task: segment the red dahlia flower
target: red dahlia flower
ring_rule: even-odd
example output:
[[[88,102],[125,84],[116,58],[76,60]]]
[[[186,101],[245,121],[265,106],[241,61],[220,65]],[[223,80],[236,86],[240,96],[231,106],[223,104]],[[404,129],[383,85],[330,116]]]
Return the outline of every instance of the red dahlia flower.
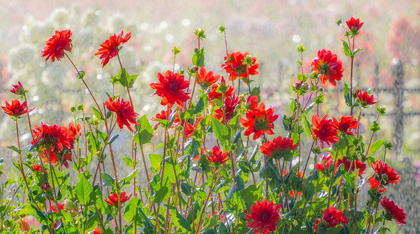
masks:
[[[108,110],[117,114],[117,123],[121,130],[125,124],[130,131],[134,131],[133,130],[130,124],[131,123],[136,125],[136,118],[138,115],[134,110],[129,101],[124,101],[124,99],[122,98],[118,98],[114,101],[111,97],[105,103],[105,105]]]
[[[346,23],[353,36],[357,35],[359,32],[364,23],[365,22],[359,22],[361,21],[357,18],[356,20],[354,17],[351,17]]]
[[[102,234],[102,232],[99,226],[96,226],[94,230],[93,229],[93,234]]]
[[[406,223],[405,218],[406,220],[406,215],[403,210],[403,209],[395,205],[394,201],[393,201],[386,197],[384,197],[379,201],[386,212],[386,216],[389,216],[386,218],[393,219],[400,225],[405,225]]]
[[[1,106],[5,113],[15,119],[19,118],[23,115],[28,113],[35,109],[35,107],[31,109],[28,110],[27,104],[27,100],[22,103],[17,99],[14,100],[12,100],[11,105],[6,101],[6,105],[5,106]]]
[[[376,103],[373,94],[371,95],[369,95],[367,91],[363,92],[362,90],[355,90],[358,98],[362,107],[366,107],[372,105]]]
[[[67,134],[68,138],[72,140],[72,141],[77,140],[75,139],[81,136],[81,126],[82,125],[78,124],[76,126],[72,123],[70,123],[68,129]]]
[[[333,120],[338,130],[347,134],[350,135],[354,136],[354,132],[353,132],[349,129],[357,129],[358,125],[359,127],[359,122],[355,120],[356,119],[352,116],[342,116],[340,122],[337,119],[333,118]]]
[[[293,140],[279,136],[279,137],[273,139],[273,141],[268,141],[264,144],[260,146],[261,152],[267,156],[267,157],[279,159],[283,157],[287,160],[291,160],[292,156],[292,152],[291,151],[295,150],[298,145],[297,144],[293,144]]]
[[[185,134],[185,138],[189,138],[193,136],[195,131],[198,127],[198,124],[201,122],[202,118],[203,117],[198,117],[196,121],[195,120],[194,125],[190,123],[187,123],[186,125]]]
[[[353,163],[350,159],[350,162],[344,155],[343,159],[338,159],[337,162],[337,168],[342,164],[344,164],[344,168],[346,171],[350,171],[349,170],[353,172],[357,169],[359,169],[359,176],[361,176],[364,172],[366,168],[366,164],[365,164],[359,160],[353,161]],[[350,170],[350,166],[351,164],[351,168]]]
[[[131,32],[127,33],[123,38],[123,30],[119,35],[113,34],[115,35],[110,36],[110,38],[101,44],[100,43],[101,48],[94,54],[97,55],[102,55],[100,56],[102,67],[104,67],[109,61],[109,60],[118,55],[119,50],[120,50],[122,45],[126,43],[131,37]]]
[[[118,205],[118,195],[117,193],[113,193],[107,198],[109,199],[105,200],[109,205],[114,206]],[[120,193],[120,203],[122,204],[129,200],[132,196],[131,192],[128,197],[127,195],[126,197],[126,193],[124,191]]]
[[[162,98],[161,105],[165,105],[169,104],[171,107],[175,102],[179,105],[182,106],[184,102],[190,98],[188,93],[183,90],[189,87],[189,81],[184,80],[184,76],[177,73],[174,74],[172,71],[168,70],[164,76],[161,72],[157,74],[159,82],[154,82],[150,84],[151,88],[156,90],[152,95],[156,94]]]
[[[322,224],[326,226],[328,228],[334,227],[341,223],[342,224],[347,224],[348,220],[348,218],[347,217],[343,217],[343,211],[341,210],[337,210],[335,207],[331,206],[323,212],[322,220]]]
[[[318,139],[322,142],[322,147],[325,142],[329,147],[330,143],[335,143],[339,142],[339,138],[337,137],[338,133],[337,127],[334,123],[332,119],[327,120],[328,115],[326,114],[321,120],[318,114],[312,116],[312,136],[314,139]]]
[[[215,146],[214,146],[211,151],[211,155],[209,155],[208,151],[206,154],[207,159],[211,162],[218,165],[223,164],[230,159],[227,157],[229,156],[229,152],[222,152],[219,147]]]
[[[384,188],[383,188],[380,181],[376,180],[376,179],[374,176],[372,177],[367,181],[370,183],[370,187],[369,190],[374,191],[376,191],[378,193],[382,193],[388,189]]]
[[[246,106],[245,106],[247,110],[251,110],[255,109],[258,105],[258,96],[254,96],[256,95],[252,96],[248,96],[246,103]]]
[[[219,108],[215,110],[215,114],[213,117],[222,121],[222,123],[228,122],[233,116],[235,112],[237,106],[241,103],[241,99],[239,98],[234,95],[230,97],[229,97],[224,100],[224,106],[223,108]],[[225,114],[226,119],[225,121],[224,116]]]
[[[41,122],[40,126],[35,125],[34,129],[32,130],[34,139],[31,142],[32,145],[50,150],[58,150],[62,151],[64,148],[69,149],[73,149],[73,141],[68,136],[67,128],[54,125],[48,125]]]
[[[244,127],[248,128],[243,135],[248,136],[254,133],[253,139],[255,140],[259,138],[264,132],[270,135],[274,134],[273,130],[274,126],[273,122],[278,118],[278,115],[273,115],[274,109],[271,107],[266,110],[265,105],[262,101],[260,105],[253,110],[248,111],[246,114],[246,119],[241,118],[240,121]]]
[[[270,202],[266,200],[262,202],[256,201],[256,203],[251,206],[251,213],[249,214],[245,210],[245,217],[247,221],[246,227],[254,229],[253,233],[269,234],[271,231],[275,231],[277,227],[277,223],[280,219],[279,212],[281,208],[281,204],[274,205],[272,201]]]
[[[46,57],[45,61],[47,61],[50,57],[52,62],[55,62],[55,59],[59,60],[64,57],[65,52],[63,51],[69,51],[71,54],[72,46],[72,41],[70,38],[72,34],[73,33],[69,30],[64,30],[60,31],[55,31],[55,33],[46,43],[43,49],[42,50],[42,57]]]
[[[214,84],[219,80],[220,76],[221,75],[214,75],[212,71],[207,72],[205,68],[203,67],[198,70],[197,80],[196,80],[199,85],[205,90],[210,86]]]
[[[42,169],[41,165],[32,165],[32,169],[36,171],[41,172]]]
[[[12,85],[13,87],[14,88],[9,91],[11,92],[18,95],[24,95],[26,91],[25,90],[20,81],[19,80],[17,85]]]
[[[381,160],[377,160],[374,165],[373,162],[371,165],[377,175],[381,178],[384,176],[382,175],[387,175],[386,182],[386,184],[390,183],[391,184],[396,184],[400,181],[400,177],[394,168],[390,167],[385,163],[383,163],[383,165]]]
[[[239,52],[233,52],[224,58],[225,62],[225,63],[221,65],[224,70],[229,74],[229,80],[235,80],[239,77],[246,78],[244,79],[248,78],[247,75],[255,75],[260,74],[257,70],[260,64],[256,63],[256,57],[252,57],[252,65],[248,67],[248,74],[247,73],[247,69],[246,65],[243,64],[244,59],[249,55],[248,52],[243,53]]]
[[[318,51],[318,57],[313,60],[311,65],[313,66],[312,71],[312,72],[316,72],[320,75],[320,79],[323,84],[324,84],[328,81],[334,86],[336,86],[336,81],[340,81],[343,75],[343,70],[341,61],[337,60],[337,55],[332,53],[329,49],[328,51],[324,49]]]
[[[326,169],[329,169],[331,166],[332,162],[332,158],[330,154],[326,155],[328,156],[323,156],[321,159],[321,163],[317,163],[315,166],[320,172],[325,173]]]
[[[211,101],[218,98],[220,101],[223,95],[222,93],[218,91],[219,86],[224,85],[226,85],[226,83],[223,77],[221,79],[221,84],[213,84],[209,93],[209,101]],[[224,97],[225,98],[233,96],[235,92],[235,88],[232,86],[228,84],[227,83],[227,88]]]

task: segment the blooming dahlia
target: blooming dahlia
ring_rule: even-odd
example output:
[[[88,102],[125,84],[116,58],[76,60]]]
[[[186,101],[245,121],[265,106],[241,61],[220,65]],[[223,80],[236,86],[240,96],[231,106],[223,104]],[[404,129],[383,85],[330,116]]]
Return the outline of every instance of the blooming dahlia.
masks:
[[[248,96],[245,106],[247,110],[251,110],[255,109],[258,105],[258,96],[252,95],[254,96],[249,95],[251,96]]]
[[[252,228],[254,229],[253,233],[269,234],[271,231],[275,231],[277,227],[277,223],[280,219],[279,212],[281,208],[281,204],[274,205],[272,201],[270,202],[266,200],[262,202],[256,201],[256,203],[251,206],[251,213],[249,214],[245,210],[246,225],[248,228]]]
[[[330,50],[326,50],[324,49],[318,51],[318,57],[313,60],[311,66],[312,64],[312,72],[317,72],[320,76],[320,78],[321,82],[325,84],[328,80],[333,86],[336,86],[336,81],[340,81],[343,75],[343,70],[341,61],[337,60],[337,55],[332,53]]]
[[[264,144],[260,146],[261,152],[267,156],[268,157],[276,158],[277,159],[284,158],[287,160],[291,160],[293,156],[291,151],[295,150],[298,145],[297,144],[293,144],[293,140],[279,136],[279,137],[273,139],[273,141],[268,141]]]
[[[102,234],[101,230],[99,226],[96,226],[92,233],[93,234]]]
[[[131,123],[136,125],[136,118],[138,114],[135,112],[133,107],[130,103],[129,101],[124,101],[124,99],[122,98],[118,98],[114,101],[111,97],[105,103],[105,105],[108,110],[117,114],[117,119],[116,119],[118,126],[119,126],[121,130],[125,124],[130,131],[134,131],[133,130],[130,124]]]
[[[236,108],[241,102],[241,99],[239,98],[234,95],[230,97],[227,97],[224,101],[224,106],[223,108],[219,108],[215,110],[215,115],[212,116],[215,118],[221,120],[222,123],[228,122],[234,115]],[[224,115],[227,118],[225,119],[224,120]]]
[[[323,212],[323,216],[322,216],[320,225],[323,225],[328,228],[334,227],[341,223],[342,224],[347,224],[348,220],[348,218],[347,217],[343,217],[343,211],[341,210],[337,210],[335,207],[331,206]]]
[[[393,201],[386,197],[384,197],[379,201],[386,212],[386,217],[389,219],[394,219],[399,225],[403,225],[406,224],[405,218],[406,220],[406,215],[403,210],[403,209],[395,205],[394,201]]]
[[[248,128],[247,129],[244,134],[244,135],[248,136],[254,133],[253,139],[255,140],[259,138],[263,133],[267,133],[269,135],[273,135],[274,122],[278,117],[278,115],[273,115],[274,111],[272,107],[265,109],[265,104],[261,101],[260,105],[253,110],[248,111],[246,114],[246,119],[241,118],[240,121],[244,127]]]
[[[105,200],[109,205],[114,206],[118,205],[118,197],[117,193],[113,193],[107,198],[109,199]],[[132,197],[132,194],[130,192],[129,196],[126,196],[126,194],[124,191],[120,193],[120,199],[119,199],[121,204],[125,203],[127,201]]]
[[[229,80],[235,80],[239,77],[246,78],[244,79],[248,78],[247,75],[255,75],[260,74],[257,70],[260,64],[256,63],[256,57],[252,57],[252,63],[253,64],[248,67],[248,74],[247,73],[247,69],[246,65],[243,64],[244,59],[248,56],[249,56],[248,52],[242,53],[238,51],[239,52],[233,52],[226,57],[224,58],[225,62],[225,63],[221,65],[224,70],[229,74]]]
[[[19,80],[17,85],[11,85],[14,87],[9,91],[11,92],[18,95],[23,95],[27,92],[26,91],[22,85],[20,81]]]
[[[329,169],[331,166],[332,162],[332,158],[330,154],[326,155],[328,156],[323,156],[321,159],[321,163],[317,163],[315,166],[320,172],[325,173],[327,169]]]
[[[10,116],[14,119],[20,118],[21,116],[30,112],[36,108],[28,109],[27,105],[27,101],[25,101],[22,103],[17,99],[14,100],[13,99],[10,105],[6,100],[5,106],[1,106],[5,113]]]
[[[94,54],[96,55],[100,55],[99,59],[102,59],[101,63],[103,68],[109,61],[109,60],[113,58],[118,55],[119,50],[120,50],[122,45],[126,43],[131,37],[131,32],[127,33],[124,37],[123,34],[123,30],[119,35],[113,34],[115,35],[110,36],[110,38],[101,44],[100,43],[101,48]]]
[[[372,105],[376,103],[373,94],[371,95],[369,95],[367,91],[363,92],[362,90],[355,90],[358,98],[362,107],[366,107]]]
[[[229,152],[222,152],[219,147],[215,146],[214,146],[211,151],[211,152],[210,156],[208,151],[206,154],[206,156],[209,161],[214,163],[218,165],[223,164],[230,159],[227,157],[229,156]]]
[[[377,160],[374,165],[373,162],[371,165],[377,175],[381,178],[385,175],[387,176],[386,180],[386,184],[390,183],[391,184],[396,184],[400,181],[400,177],[396,171],[395,173],[395,169],[391,167],[389,167],[386,163],[382,163],[382,161],[381,160]]]
[[[347,171],[349,171],[349,170],[353,172],[357,169],[359,170],[359,176],[361,176],[364,172],[366,168],[366,164],[365,164],[361,161],[359,159],[357,160],[353,160],[353,163],[352,160],[347,160],[347,159],[344,155],[343,159],[338,159],[337,162],[337,168],[342,164],[344,165],[344,169]],[[351,169],[350,167],[351,164]]]
[[[159,73],[157,74],[159,82],[154,82],[150,84],[151,88],[156,90],[152,95],[156,94],[162,98],[161,105],[165,105],[169,104],[171,107],[175,102],[182,107],[183,103],[189,99],[189,93],[183,90],[189,87],[189,81],[184,80],[184,76],[177,73],[173,73],[172,71],[168,70],[165,74]]]
[[[221,90],[218,90],[220,86],[226,86],[226,93],[225,91],[224,98],[225,98],[233,96],[235,92],[235,88],[232,86],[228,84],[226,85],[226,83],[223,77],[221,79],[221,83],[219,84],[213,84],[209,93],[209,101],[211,101],[217,99],[221,100],[221,99],[223,95],[220,91]]]
[[[352,36],[356,36],[359,32],[364,23],[365,22],[360,22],[359,18],[355,19],[354,17],[351,17],[346,23],[348,27],[352,34]]]
[[[185,138],[189,138],[193,136],[195,131],[198,127],[198,125],[201,121],[202,119],[201,115],[200,117],[198,117],[194,123],[194,125],[190,123],[187,123],[186,125],[185,134]]]
[[[359,122],[355,120],[356,119],[352,116],[342,116],[340,122],[337,119],[333,118],[333,120],[338,130],[349,135],[350,135],[354,136],[354,132],[351,131],[351,129],[357,129],[358,125],[359,127]]]
[[[212,71],[207,72],[205,68],[203,67],[198,70],[197,79],[197,83],[205,90],[210,86],[216,83],[219,79],[220,75],[214,75]]]
[[[384,188],[383,187],[380,181],[378,180],[373,176],[374,177],[372,177],[367,181],[370,183],[370,187],[369,190],[374,191],[378,193],[382,193],[388,189]]]
[[[55,31],[55,33],[46,43],[43,49],[42,50],[42,57],[46,57],[45,61],[47,61],[50,57],[52,62],[54,63],[55,59],[59,60],[64,57],[65,52],[63,51],[69,51],[71,54],[72,46],[72,41],[70,38],[72,34],[73,33],[69,30],[64,30],[60,31]]]
[[[329,147],[330,143],[335,143],[339,142],[339,138],[337,137],[338,133],[337,127],[331,119],[327,120],[328,115],[326,114],[321,120],[318,114],[312,116],[312,136],[314,139],[318,139],[322,142],[322,147],[325,142]]]
[[[65,128],[55,125],[48,125],[41,122],[40,126],[35,125],[34,129],[32,130],[34,139],[30,142],[34,146],[39,147],[51,150],[63,150],[65,146],[65,148],[69,149],[73,149],[73,143],[68,136],[67,128]]]

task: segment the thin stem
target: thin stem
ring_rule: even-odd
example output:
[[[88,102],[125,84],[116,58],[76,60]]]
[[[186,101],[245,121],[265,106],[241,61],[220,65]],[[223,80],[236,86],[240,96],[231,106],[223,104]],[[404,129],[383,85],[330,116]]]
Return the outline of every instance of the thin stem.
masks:
[[[366,150],[366,152],[363,158],[363,161],[365,161],[368,155],[371,145],[374,135],[375,132],[373,130],[369,141],[368,146]],[[378,113],[376,120],[376,122],[378,121],[380,114]]]
[[[213,177],[212,180],[209,192],[207,197],[203,205],[203,207],[199,220],[197,228],[197,233],[199,233],[202,219],[206,208],[206,206],[214,188],[214,187],[215,182],[219,179],[221,169],[219,169],[217,173],[217,178],[215,177],[215,173],[213,173]],[[214,168],[213,172],[216,170]]]
[[[305,164],[305,166],[303,171],[302,178],[304,178],[304,177],[308,163],[311,153],[315,143],[315,140],[314,140],[311,146],[307,160]]]
[[[16,127],[16,133],[18,146],[19,152],[19,156],[20,170],[24,181],[27,189],[29,193],[29,188],[26,177],[24,171],[22,155],[20,146],[19,133],[18,122],[17,120],[15,121]]]

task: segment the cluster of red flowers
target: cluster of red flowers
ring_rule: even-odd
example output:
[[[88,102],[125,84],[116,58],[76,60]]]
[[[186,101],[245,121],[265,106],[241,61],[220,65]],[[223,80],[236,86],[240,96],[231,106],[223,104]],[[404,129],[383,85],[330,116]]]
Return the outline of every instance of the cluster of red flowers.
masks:
[[[321,163],[317,163],[315,166],[318,170],[319,171],[323,173],[325,173],[327,169],[329,169],[330,168],[332,163],[333,163],[332,158],[330,154],[327,155],[322,157],[321,159]]]
[[[220,85],[216,83],[211,86],[211,89],[209,93],[209,100],[211,101],[217,99],[221,100],[224,95],[225,99],[226,97],[230,97],[234,95],[235,91],[235,88],[232,86],[228,84],[226,84],[225,80],[222,76],[221,81]],[[219,87],[222,86],[226,86],[226,91],[223,95],[221,91],[220,93]]]
[[[271,231],[275,231],[277,227],[277,223],[280,219],[279,212],[281,208],[281,204],[274,205],[272,201],[270,202],[266,200],[262,202],[256,201],[256,203],[251,206],[251,213],[249,214],[245,210],[245,217],[247,221],[247,227],[254,229],[253,233],[269,234]]]
[[[232,97],[226,97],[224,101],[224,106],[223,108],[219,108],[215,110],[215,115],[212,116],[215,118],[221,120],[222,123],[226,123],[227,122],[233,117],[237,107],[241,102],[241,100],[240,98],[235,96],[235,95],[230,96]]]
[[[353,172],[358,169],[359,171],[358,173],[360,177],[364,172],[367,166],[366,165],[366,164],[359,160],[359,159],[351,161],[347,160],[347,157],[343,157],[342,159],[338,159],[337,162],[337,167],[338,167],[342,164],[344,165],[344,169],[347,171],[349,171]]]
[[[229,80],[233,81],[237,79],[239,77],[246,79],[247,79],[249,75],[256,75],[260,73],[256,70],[260,67],[258,63],[256,63],[256,57],[251,57],[252,63],[252,65],[248,66],[244,63],[245,57],[249,56],[248,52],[242,53],[238,51],[239,52],[233,52],[226,57],[224,58],[225,62],[226,63],[222,64],[222,68],[229,74]]]

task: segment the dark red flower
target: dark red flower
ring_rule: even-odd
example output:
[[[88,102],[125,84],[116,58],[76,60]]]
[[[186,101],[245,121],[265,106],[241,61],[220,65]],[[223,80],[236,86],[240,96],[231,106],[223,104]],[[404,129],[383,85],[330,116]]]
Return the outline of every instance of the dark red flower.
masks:
[[[287,160],[291,160],[292,156],[292,152],[291,151],[295,150],[298,145],[293,143],[293,140],[279,136],[279,137],[275,138],[271,141],[268,141],[264,144],[260,146],[260,151],[268,157],[276,158],[277,159],[284,158]]]
[[[118,195],[117,193],[113,193],[107,198],[109,199],[105,200],[109,205],[114,206],[118,205]],[[122,204],[129,200],[132,196],[131,192],[127,197],[126,194],[123,190],[120,194],[120,203]]]
[[[312,71],[312,72],[316,72],[320,75],[320,79],[323,84],[324,84],[328,81],[334,86],[336,86],[336,81],[340,81],[343,75],[343,70],[341,61],[337,60],[337,55],[332,53],[329,49],[328,51],[324,49],[318,51],[318,57],[313,60],[311,65],[313,66]]]
[[[200,117],[198,117],[196,121],[195,120],[194,125],[190,123],[187,123],[186,125],[185,134],[185,138],[189,138],[193,136],[196,129],[197,129],[198,125],[202,119],[201,115]]]
[[[328,170],[331,166],[332,162],[332,158],[330,154],[326,155],[328,156],[323,156],[321,159],[321,163],[317,163],[315,166],[320,172],[325,173],[327,168]]]
[[[255,109],[258,105],[258,96],[254,96],[256,95],[252,96],[248,96],[245,107],[246,107],[247,110],[251,110]]]
[[[35,125],[34,129],[32,130],[34,138],[31,143],[32,145],[49,150],[54,151],[58,151],[58,150],[62,151],[64,148],[69,149],[73,149],[73,141],[68,136],[68,132],[67,128],[62,127],[55,125],[48,125],[41,122],[40,126]]]
[[[241,118],[240,121],[244,127],[248,128],[243,135],[248,136],[254,133],[253,139],[255,140],[259,138],[264,132],[269,135],[273,135],[274,122],[278,117],[278,115],[273,115],[274,109],[271,107],[266,110],[265,105],[262,101],[260,105],[253,110],[248,111],[246,114],[246,119]]]
[[[247,69],[246,65],[243,64],[244,59],[248,56],[249,56],[248,52],[243,53],[239,52],[233,52],[224,58],[225,62],[225,63],[221,65],[229,75],[229,80],[235,80],[239,77],[246,78],[244,79],[248,78],[247,75],[255,75],[260,74],[257,70],[260,64],[256,63],[256,57],[252,57],[252,65],[248,67],[248,74],[247,73]]]
[[[359,127],[359,122],[355,120],[356,119],[352,116],[342,116],[340,122],[337,119],[333,118],[333,120],[336,125],[338,130],[347,134],[350,135],[354,136],[354,132],[350,130],[353,129],[357,129],[358,125]]]
[[[119,35],[113,34],[115,35],[110,36],[110,38],[101,44],[100,43],[101,48],[94,54],[97,55],[102,55],[100,56],[102,67],[104,67],[109,61],[109,60],[118,55],[119,50],[120,50],[122,45],[126,43],[131,37],[131,32],[127,33],[124,37],[123,34],[123,30]]]
[[[359,18],[355,19],[354,17],[351,17],[346,23],[353,36],[357,35],[359,32],[361,27],[363,26],[364,22],[360,22]]]
[[[406,215],[403,210],[403,209],[397,206],[393,201],[386,197],[383,197],[380,201],[381,204],[384,209],[387,213],[386,216],[389,216],[390,219],[394,219],[399,225],[405,225],[406,223],[405,218],[406,220]]]
[[[322,142],[322,147],[325,142],[329,147],[330,143],[335,143],[339,142],[339,138],[337,137],[338,133],[337,127],[334,123],[332,119],[327,120],[328,115],[326,114],[321,120],[318,114],[312,116],[312,136],[314,139],[318,139]]]
[[[390,183],[391,184],[396,184],[400,181],[400,177],[396,171],[395,173],[395,169],[391,167],[389,167],[386,163],[382,163],[382,161],[381,160],[377,160],[374,165],[373,162],[371,165],[374,170],[379,177],[379,178],[383,178],[383,174],[387,176],[386,180],[386,184]]]
[[[359,160],[348,161],[346,157],[344,155],[343,159],[338,159],[337,162],[337,168],[342,164],[344,165],[344,169],[347,171],[349,171],[349,170],[353,172],[357,169],[359,169],[359,176],[361,176],[364,172],[366,168],[366,164],[365,164],[361,161],[358,159]],[[350,170],[350,166],[351,164],[351,168]]]
[[[205,90],[210,86],[214,84],[219,80],[220,76],[221,75],[214,75],[212,71],[207,72],[205,68],[203,67],[198,70],[197,78],[196,80],[199,85]]]
[[[342,224],[347,224],[348,220],[348,218],[347,217],[343,217],[343,211],[341,210],[337,210],[335,207],[331,206],[323,212],[322,220],[322,224],[326,226],[328,228],[334,227],[341,223]]]
[[[206,156],[209,161],[213,163],[218,165],[223,164],[227,161],[229,160],[229,152],[222,152],[219,147],[215,146],[214,146],[211,151],[211,155],[210,156],[208,151],[206,154]]]
[[[102,233],[100,227],[98,226],[97,225],[93,231],[93,234],[101,234]]]
[[[134,110],[129,101],[124,101],[124,99],[122,98],[118,98],[114,101],[111,97],[105,103],[105,105],[108,110],[117,114],[117,123],[121,130],[125,124],[130,131],[133,131],[133,128],[132,128],[130,123],[136,125],[136,118],[138,115]]]
[[[221,79],[221,83],[219,84],[213,84],[209,93],[209,101],[211,101],[215,99],[217,99],[221,100],[223,95],[218,89],[219,89],[219,86],[226,86],[226,92],[224,95],[224,98],[230,97],[234,95],[235,91],[235,88],[232,86],[228,84],[226,85],[226,83],[223,77]]]
[[[55,59],[59,60],[64,57],[64,51],[69,51],[71,54],[72,46],[72,41],[70,38],[72,34],[73,33],[69,30],[64,30],[60,31],[55,31],[55,33],[46,43],[43,49],[42,50],[42,57],[46,57],[45,61],[47,61],[50,57],[52,62],[54,63]]]
[[[367,181],[370,183],[370,187],[369,190],[376,191],[378,193],[382,193],[388,189],[384,188],[383,187],[380,181],[378,180],[373,176]]]
[[[215,115],[212,116],[215,118],[221,120],[222,123],[228,122],[233,116],[235,112],[237,106],[240,104],[241,100],[240,98],[234,95],[230,97],[227,97],[224,101],[224,106],[223,108],[219,108],[215,110]],[[226,120],[224,119],[224,115],[226,116]]]
[[[11,105],[6,101],[5,106],[1,106],[5,113],[10,116],[14,118],[19,118],[23,115],[28,113],[35,109],[36,108],[28,109],[26,100],[22,103],[17,99],[14,100],[12,100]]]
[[[19,80],[17,85],[12,85],[13,87],[14,88],[9,91],[11,92],[18,95],[24,95],[26,91],[25,90],[20,81]]]
[[[32,165],[32,169],[36,171],[41,172],[42,169],[41,165]]]
[[[169,104],[171,107],[175,102],[179,105],[182,106],[184,102],[190,98],[188,93],[183,90],[189,87],[189,81],[184,80],[184,76],[177,73],[174,74],[172,71],[168,70],[164,76],[162,73],[158,73],[158,78],[159,82],[154,82],[150,84],[151,89],[157,89],[152,95],[156,94],[162,98],[161,105],[165,105]]]
[[[363,92],[362,90],[355,90],[358,98],[362,107],[366,107],[370,105],[372,105],[376,103],[373,94],[371,95],[369,95],[367,91]]]
[[[274,205],[272,201],[270,202],[265,200],[262,202],[256,201],[256,203],[251,206],[251,212],[249,215],[245,210],[245,217],[247,221],[246,226],[249,228],[254,228],[253,233],[269,234],[271,231],[275,231],[277,227],[277,223],[280,219],[279,212],[281,208],[281,204]]]

